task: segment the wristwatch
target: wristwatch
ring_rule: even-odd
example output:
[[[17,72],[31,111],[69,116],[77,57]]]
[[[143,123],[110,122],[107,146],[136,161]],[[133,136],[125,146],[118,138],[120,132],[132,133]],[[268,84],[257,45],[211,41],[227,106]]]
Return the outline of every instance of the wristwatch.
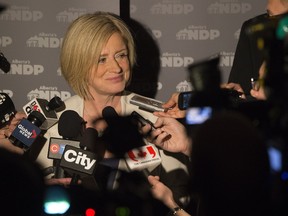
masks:
[[[183,211],[183,209],[179,207],[175,207],[173,210],[173,211],[172,215],[176,215],[178,211]]]

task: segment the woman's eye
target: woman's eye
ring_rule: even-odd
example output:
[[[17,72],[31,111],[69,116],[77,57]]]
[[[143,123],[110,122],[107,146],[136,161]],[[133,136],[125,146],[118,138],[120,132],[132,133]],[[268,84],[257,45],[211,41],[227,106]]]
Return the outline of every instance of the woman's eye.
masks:
[[[98,62],[99,63],[105,63],[106,59],[107,58],[100,58]]]
[[[117,55],[114,57],[122,59],[127,57],[129,55],[126,53],[121,53]]]

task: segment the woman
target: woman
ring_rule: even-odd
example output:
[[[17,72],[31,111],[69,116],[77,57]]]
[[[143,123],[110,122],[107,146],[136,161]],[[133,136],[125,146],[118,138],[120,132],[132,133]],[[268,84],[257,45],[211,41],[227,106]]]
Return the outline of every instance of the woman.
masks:
[[[136,94],[125,91],[125,87],[128,85],[131,78],[131,70],[136,61],[133,37],[125,23],[116,15],[104,12],[97,12],[93,14],[86,14],[81,16],[70,25],[63,41],[61,52],[61,69],[64,77],[76,94],[70,98],[65,102],[66,110],[74,110],[83,118],[86,123],[86,128],[90,127],[96,129],[100,134],[108,126],[102,117],[102,111],[105,107],[109,106],[113,107],[120,116],[130,115],[132,111],[136,111],[145,118],[155,123],[157,117],[151,113],[141,110],[136,106],[129,103],[131,97]],[[187,194],[186,188],[189,176],[187,166],[189,162],[187,157],[180,154],[166,154],[162,149],[160,152],[162,161],[160,165],[148,168],[148,172],[154,175],[160,176],[162,182],[171,188],[178,202],[182,198]],[[38,160],[44,167],[52,166],[52,160],[47,159],[48,143],[50,137],[59,137],[58,130],[58,124],[49,129],[46,134],[47,142],[41,151]],[[119,160],[118,169],[129,170],[124,160]],[[110,152],[106,151],[103,158],[109,158],[114,156]],[[67,183],[67,179],[52,179],[63,184]]]

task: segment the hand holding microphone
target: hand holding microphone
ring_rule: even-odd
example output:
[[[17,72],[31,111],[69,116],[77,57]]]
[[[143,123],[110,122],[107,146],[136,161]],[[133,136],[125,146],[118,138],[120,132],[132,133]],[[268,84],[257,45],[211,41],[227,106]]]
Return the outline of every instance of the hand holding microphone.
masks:
[[[186,128],[179,122],[176,119],[168,117],[159,117],[155,123],[154,122],[154,126],[157,128],[151,132],[150,135],[150,142],[153,143],[158,146],[164,150],[171,152],[176,152],[174,153],[180,152],[190,157],[191,150],[192,146],[192,143],[186,132]]]
[[[24,152],[24,150],[12,144],[8,137],[10,137],[13,131],[19,123],[23,118],[27,118],[25,114],[21,112],[17,112],[12,119],[8,125],[0,129],[0,148],[3,148],[8,150],[14,153],[21,154],[25,153]]]
[[[36,111],[32,111],[27,117],[27,119],[23,118],[16,127],[9,138],[14,145],[18,147],[22,148],[26,150],[29,149],[41,133],[41,129],[39,128],[45,120],[45,117],[40,113]]]

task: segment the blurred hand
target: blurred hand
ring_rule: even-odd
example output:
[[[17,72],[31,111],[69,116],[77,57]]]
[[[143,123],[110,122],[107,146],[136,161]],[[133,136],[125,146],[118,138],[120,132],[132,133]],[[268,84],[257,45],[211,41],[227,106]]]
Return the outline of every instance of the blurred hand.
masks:
[[[71,182],[72,178],[61,178],[57,179],[55,178],[51,178],[49,179],[45,179],[45,183],[48,185],[61,185],[66,187],[70,187],[69,186]]]
[[[152,143],[160,147],[161,148],[170,152],[180,152],[188,156],[190,156],[192,145],[190,138],[187,136],[186,129],[182,124],[175,119],[170,117],[159,117],[155,123],[154,124],[154,125],[156,129],[151,131],[147,140]]]
[[[265,75],[266,68],[266,64],[264,61],[259,69],[259,78],[256,82],[254,86],[250,91],[251,96],[259,100],[265,100],[267,99],[264,91],[264,86],[263,79]]]
[[[8,125],[0,129],[0,148],[4,148],[14,153],[21,154],[25,153],[24,152],[24,150],[12,144],[10,140],[8,139],[11,135],[13,131],[21,120],[26,117],[26,114],[23,112],[17,112]]]
[[[186,113],[186,111],[184,110],[180,110],[178,107],[178,102],[179,94],[181,93],[175,92],[177,93],[173,93],[171,97],[169,98],[167,102],[163,104],[163,108],[164,108],[168,111],[162,112],[155,112],[153,113],[155,116],[162,117],[183,118],[184,118]]]
[[[173,198],[173,194],[171,190],[165,185],[161,182],[159,180],[159,176],[150,176],[152,175],[148,176],[148,180],[152,187],[151,188],[152,195],[157,199],[159,200],[167,206],[168,208],[173,209],[176,207],[178,207],[177,203],[175,202]]]
[[[0,135],[0,148],[3,148],[13,153],[19,154],[23,154],[24,152],[24,150],[23,149],[13,145],[10,141],[10,140],[4,137],[4,135]],[[0,131],[0,134],[2,134],[2,128]]]
[[[257,99],[258,100],[266,100],[265,91],[264,93],[264,88],[262,87],[260,87],[259,90],[257,90],[251,89],[250,92],[251,96]]]
[[[8,138],[19,123],[23,118],[27,118],[27,115],[22,111],[18,111],[20,112],[17,112],[10,122],[8,126],[7,134]]]
[[[243,98],[241,99],[246,99],[246,97],[242,88],[240,84],[236,83],[234,83],[230,82],[232,83],[227,83],[221,84],[220,88],[221,86],[221,88],[232,89],[238,91],[240,93],[242,93],[239,97]]]

